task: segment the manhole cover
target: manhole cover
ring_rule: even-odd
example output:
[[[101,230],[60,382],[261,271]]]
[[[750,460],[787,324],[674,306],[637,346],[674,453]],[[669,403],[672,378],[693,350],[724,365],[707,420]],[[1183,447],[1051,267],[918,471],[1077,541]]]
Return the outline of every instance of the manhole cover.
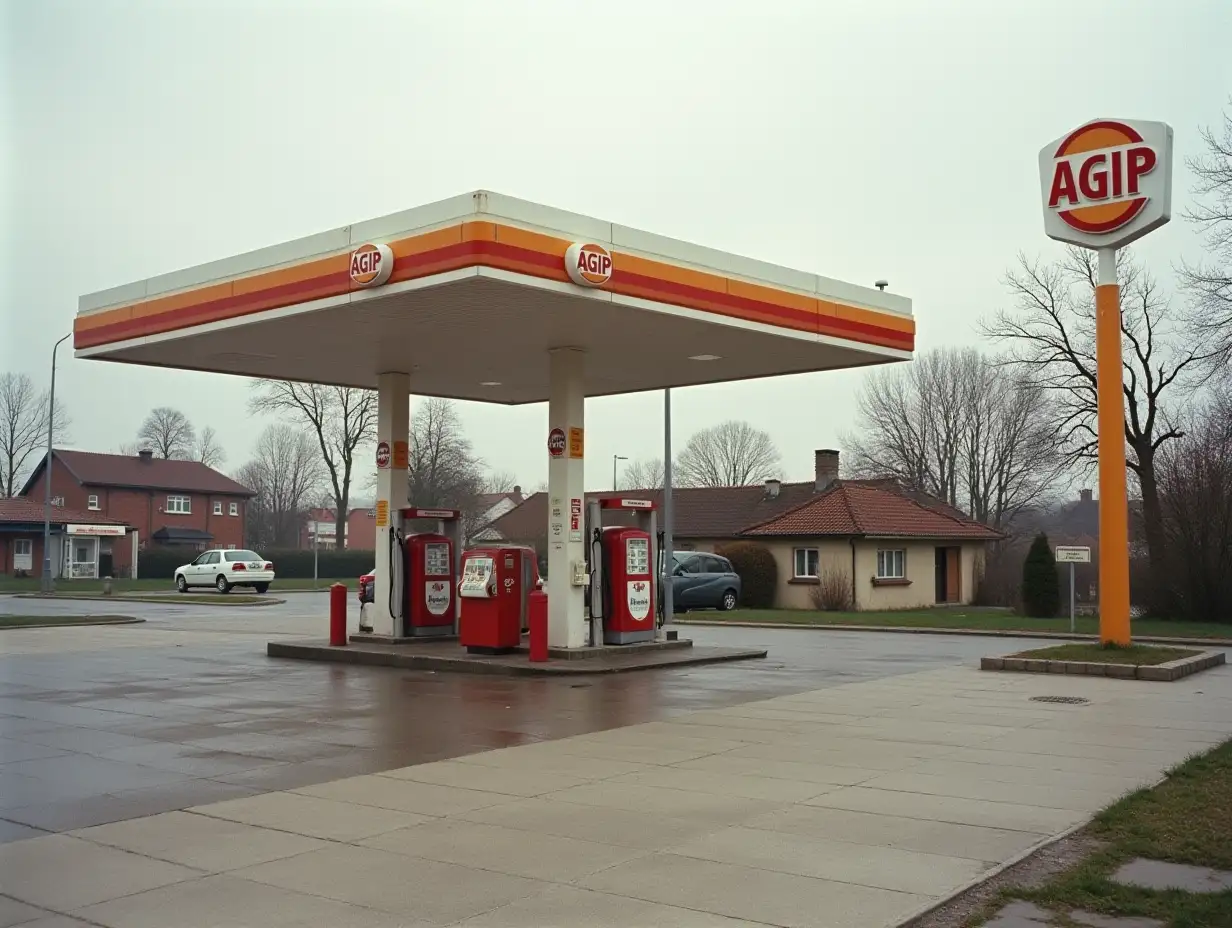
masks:
[[[1086,704],[1090,702],[1086,698],[1071,696],[1065,696],[1046,695],[1040,696],[1030,697],[1030,700],[1039,702],[1076,705]]]

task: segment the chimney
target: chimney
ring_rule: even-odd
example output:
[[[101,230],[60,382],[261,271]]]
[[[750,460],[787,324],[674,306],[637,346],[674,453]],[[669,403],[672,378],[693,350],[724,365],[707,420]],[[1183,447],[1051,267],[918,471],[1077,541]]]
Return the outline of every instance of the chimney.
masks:
[[[781,488],[781,483],[778,479],[770,478],[765,480],[765,499],[775,499],[779,496]]]
[[[511,494],[513,499],[517,504],[523,501],[522,489],[520,485],[515,485]]]
[[[839,477],[839,451],[831,449],[817,449],[815,453],[815,492],[820,492],[828,488]]]
[[[150,463],[153,458],[153,451],[149,449],[143,449],[138,451],[138,456],[142,463]]]
[[[1090,489],[1082,489],[1080,492],[1080,501],[1086,503],[1093,502],[1093,491]]]

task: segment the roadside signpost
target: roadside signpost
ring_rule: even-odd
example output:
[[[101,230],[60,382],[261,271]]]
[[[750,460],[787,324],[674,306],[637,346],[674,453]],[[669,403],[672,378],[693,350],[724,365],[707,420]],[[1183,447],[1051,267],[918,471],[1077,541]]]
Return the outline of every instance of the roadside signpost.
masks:
[[[1075,565],[1079,563],[1089,563],[1091,559],[1091,548],[1086,546],[1063,546],[1057,545],[1055,549],[1055,559],[1057,563],[1068,563],[1070,578],[1070,634],[1075,633],[1076,625]]]

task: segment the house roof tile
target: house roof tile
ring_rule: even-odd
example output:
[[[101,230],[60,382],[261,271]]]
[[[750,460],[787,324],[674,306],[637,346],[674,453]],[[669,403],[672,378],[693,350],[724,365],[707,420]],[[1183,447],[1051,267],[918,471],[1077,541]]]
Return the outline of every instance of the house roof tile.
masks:
[[[1001,537],[1000,533],[965,516],[956,509],[930,497],[920,499],[884,481],[843,481],[834,482],[825,492],[778,516],[747,529],[744,534],[762,536],[866,536],[985,540],[994,540]]]
[[[137,456],[55,449],[54,454],[83,486],[132,487],[136,488],[250,497],[256,494],[245,486],[200,462],[156,458],[144,459]],[[31,487],[44,466],[45,458],[27,481],[23,494]]]

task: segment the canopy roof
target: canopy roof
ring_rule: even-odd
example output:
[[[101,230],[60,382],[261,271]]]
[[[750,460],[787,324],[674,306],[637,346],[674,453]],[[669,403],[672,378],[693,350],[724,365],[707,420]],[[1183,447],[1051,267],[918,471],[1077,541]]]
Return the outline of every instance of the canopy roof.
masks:
[[[548,400],[548,350],[568,346],[586,351],[586,393],[593,396],[866,365],[910,358],[915,338],[910,301],[904,297],[759,262],[485,191],[478,192],[82,297],[75,326],[77,356],[138,364],[372,388],[382,372],[408,372],[414,393],[514,404]],[[571,283],[565,268],[565,252],[575,243],[598,244],[612,254],[611,278],[594,289]],[[364,288],[350,278],[350,254],[363,243],[390,246],[394,270],[385,285]]]

